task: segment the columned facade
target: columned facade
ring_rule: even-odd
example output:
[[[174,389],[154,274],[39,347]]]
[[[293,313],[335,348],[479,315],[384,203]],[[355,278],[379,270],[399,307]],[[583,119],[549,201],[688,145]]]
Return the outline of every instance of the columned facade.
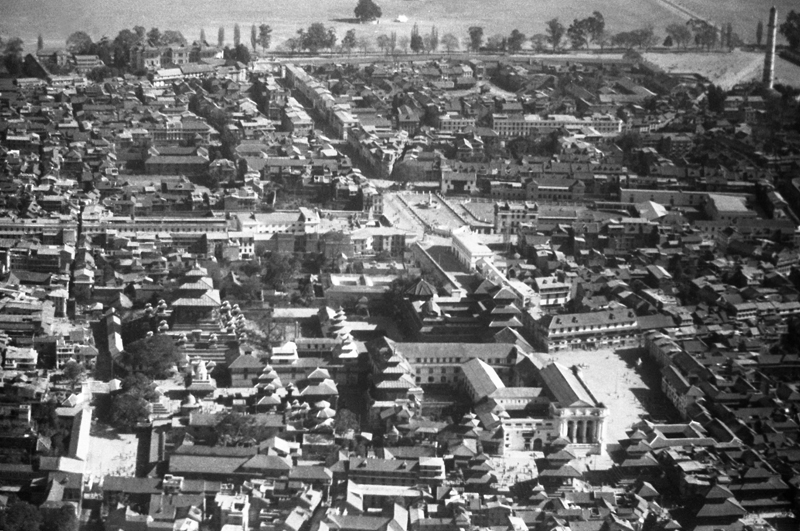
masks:
[[[553,417],[559,420],[559,436],[570,442],[570,446],[575,445],[572,450],[583,450],[587,453],[601,452],[604,444],[604,423],[608,414],[606,408],[561,408],[553,407]]]

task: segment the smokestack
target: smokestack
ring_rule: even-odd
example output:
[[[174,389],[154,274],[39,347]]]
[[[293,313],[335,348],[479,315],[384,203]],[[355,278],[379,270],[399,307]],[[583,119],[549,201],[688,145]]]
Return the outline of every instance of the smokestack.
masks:
[[[766,89],[772,89],[774,80],[774,62],[776,47],[777,15],[777,9],[773,6],[770,11],[767,34],[767,48],[765,56],[763,75],[762,83]]]

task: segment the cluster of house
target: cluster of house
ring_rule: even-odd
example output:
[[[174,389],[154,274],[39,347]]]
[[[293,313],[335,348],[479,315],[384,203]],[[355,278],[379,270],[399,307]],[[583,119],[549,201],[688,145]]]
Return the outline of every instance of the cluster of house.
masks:
[[[132,59],[151,76],[115,78],[96,84],[74,76],[0,81],[0,426],[0,501],[17,492],[48,509],[70,504],[86,522],[99,515],[113,531],[183,530],[266,531],[452,531],[487,527],[513,531],[640,531],[769,529],[763,518],[780,518],[798,508],[800,484],[796,331],[792,325],[800,311],[798,139],[785,134],[780,150],[764,150],[768,101],[737,89],[719,113],[707,110],[703,83],[694,77],[669,76],[632,61],[512,64],[465,61],[353,65],[234,64],[215,58],[212,50],[167,47],[137,49]],[[170,337],[181,354],[177,379],[159,382],[142,425],[136,477],[86,473],[91,402],[120,394],[120,380],[71,382],[59,370],[73,360],[91,368],[100,356],[125,373],[123,328]],[[636,348],[661,369],[661,387],[681,419],[641,421],[617,444],[605,435],[610,412],[580,369],[549,361],[547,352]],[[213,268],[260,259],[266,253],[325,257],[311,307],[285,307],[223,300]],[[378,182],[389,177],[429,193],[426,209],[441,203],[458,227],[433,226],[400,194]],[[592,456],[609,454],[615,463],[608,471],[590,469]],[[447,195],[477,199],[458,211],[447,205]],[[639,144],[631,148],[616,141],[621,133],[638,133]],[[231,413],[245,415],[246,427],[231,429]],[[355,412],[351,424],[341,420],[343,407]],[[493,91],[486,79],[514,93]]]

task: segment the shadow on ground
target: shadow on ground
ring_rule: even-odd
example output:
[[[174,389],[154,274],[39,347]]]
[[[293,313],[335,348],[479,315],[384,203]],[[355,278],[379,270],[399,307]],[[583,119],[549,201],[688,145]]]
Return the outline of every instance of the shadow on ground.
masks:
[[[99,422],[96,422],[92,425],[90,435],[96,437],[111,440],[120,440],[121,438],[118,433],[117,430],[103,423]]]

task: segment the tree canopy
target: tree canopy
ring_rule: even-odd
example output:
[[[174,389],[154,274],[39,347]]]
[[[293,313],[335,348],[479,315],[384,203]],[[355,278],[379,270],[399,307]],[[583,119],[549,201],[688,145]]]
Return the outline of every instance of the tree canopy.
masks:
[[[84,376],[85,370],[83,365],[73,360],[69,360],[63,367],[62,372],[65,379],[70,382],[73,391],[79,382],[80,383]]]
[[[381,18],[382,14],[381,8],[372,0],[359,0],[357,5],[354,10],[355,17],[361,22],[365,22]]]
[[[561,23],[558,18],[553,18],[546,23],[546,36],[547,41],[552,47],[553,51],[556,51],[560,45],[566,31],[565,27]]]
[[[152,379],[159,379],[168,377],[171,369],[179,360],[179,354],[172,338],[166,335],[155,335],[127,344],[122,357],[123,364],[135,372],[139,372]]]
[[[342,40],[342,45],[345,50],[350,53],[352,49],[356,47],[357,43],[356,33],[354,29],[349,29]]]
[[[410,47],[413,52],[418,53],[424,50],[424,42],[422,37],[419,32],[418,25],[414,24],[411,32],[410,39]]]
[[[351,430],[358,431],[360,428],[360,422],[358,416],[352,411],[343,407],[337,411],[334,420],[334,430],[338,433],[342,433]]]
[[[222,446],[239,446],[249,441],[254,441],[258,443],[270,437],[273,433],[273,428],[264,425],[258,422],[257,417],[252,415],[244,415],[236,413],[227,413],[222,416],[220,421],[215,428],[215,433],[216,439],[210,442],[215,445]]]
[[[318,52],[321,49],[332,48],[336,45],[337,37],[334,28],[327,28],[323,23],[313,23],[306,29],[301,29],[297,32],[301,48],[306,49],[314,53]]]
[[[507,40],[507,46],[509,51],[513,53],[521,50],[523,45],[527,39],[526,35],[518,30],[519,29],[514,29],[511,33]]]
[[[477,26],[473,26],[468,29],[468,33],[470,41],[470,48],[474,51],[479,51],[483,43],[484,30],[483,27]]]
[[[272,27],[266,24],[261,24],[258,29],[258,43],[263,49],[267,49],[270,47],[272,35]]]
[[[5,512],[0,513],[0,528],[6,531],[39,531],[43,520],[40,512],[37,507],[29,503],[23,501],[17,500],[6,509]]]
[[[786,20],[779,27],[779,31],[787,40],[791,48],[797,50],[800,46],[800,14],[792,9],[788,14]]]
[[[91,53],[93,45],[92,39],[86,32],[78,31],[71,34],[66,41],[66,46],[68,51],[73,54],[87,54]]]
[[[672,38],[672,42],[677,46],[685,48],[691,40],[692,34],[691,30],[684,24],[676,23],[666,26],[666,33]]]
[[[41,531],[78,531],[79,525],[78,519],[72,507],[65,505],[54,511],[50,510],[46,511],[42,511],[43,522],[41,527]]]
[[[449,53],[459,48],[459,40],[456,36],[451,33],[446,33],[442,38],[442,44],[447,51]]]
[[[289,255],[278,253],[272,253],[263,259],[264,269],[262,276],[262,281],[265,286],[270,289],[280,290],[284,289],[286,285],[299,270],[299,262],[293,255]]]
[[[132,430],[141,422],[146,421],[149,413],[148,403],[157,397],[154,384],[148,377],[141,373],[136,373],[126,377],[121,384],[122,392],[113,397],[111,405],[110,420],[113,425],[124,430]]]

